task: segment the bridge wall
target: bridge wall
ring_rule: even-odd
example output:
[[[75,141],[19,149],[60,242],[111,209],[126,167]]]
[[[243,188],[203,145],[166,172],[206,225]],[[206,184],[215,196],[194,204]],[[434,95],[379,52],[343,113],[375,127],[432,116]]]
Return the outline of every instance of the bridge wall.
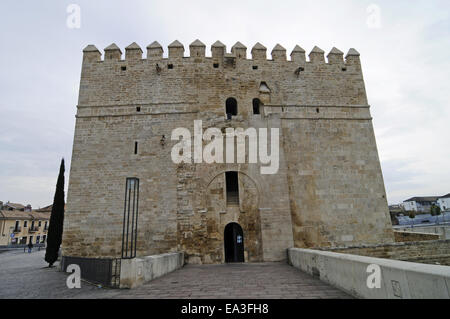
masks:
[[[288,252],[288,260],[291,265],[319,278],[323,281],[345,291],[358,298],[383,299],[450,299],[450,267],[445,266],[429,265],[400,261],[338,253],[305,249],[291,248]],[[370,268],[371,264],[379,266],[380,280],[379,288],[369,288],[367,283],[375,271]]]

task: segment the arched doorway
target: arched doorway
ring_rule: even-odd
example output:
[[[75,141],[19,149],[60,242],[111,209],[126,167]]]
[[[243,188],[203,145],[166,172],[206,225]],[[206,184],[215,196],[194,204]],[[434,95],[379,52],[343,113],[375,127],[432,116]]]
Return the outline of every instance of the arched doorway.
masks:
[[[224,234],[225,258],[225,262],[229,263],[238,262],[244,262],[244,240],[243,231],[240,225],[236,223],[230,223],[225,227]]]

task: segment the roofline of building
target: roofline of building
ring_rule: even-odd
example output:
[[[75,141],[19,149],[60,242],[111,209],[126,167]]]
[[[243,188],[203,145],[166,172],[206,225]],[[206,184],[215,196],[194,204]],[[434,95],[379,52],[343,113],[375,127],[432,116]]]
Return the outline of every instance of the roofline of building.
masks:
[[[439,196],[416,196],[418,197],[413,197],[402,202],[406,203],[405,202],[419,201],[423,201],[427,202],[427,201],[431,202],[432,201],[436,201],[440,198],[442,198]]]
[[[21,216],[5,216],[3,213],[3,211],[0,211],[0,220],[45,220],[49,220],[50,218],[50,213],[47,218],[47,216],[37,216],[33,215],[33,213],[46,214],[43,212],[27,212],[19,211],[23,214],[27,214],[28,216],[29,217]],[[8,211],[11,212],[15,212],[13,211]]]

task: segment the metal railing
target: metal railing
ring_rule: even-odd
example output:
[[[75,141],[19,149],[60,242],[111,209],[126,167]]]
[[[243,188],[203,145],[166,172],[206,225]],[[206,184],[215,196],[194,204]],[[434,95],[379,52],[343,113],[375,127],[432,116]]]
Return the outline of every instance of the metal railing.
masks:
[[[33,226],[29,228],[28,231],[29,233],[33,233],[39,231],[39,227],[35,226]]]
[[[22,243],[11,244],[13,243],[6,245],[0,245],[0,250],[17,249],[21,249],[19,248],[26,249],[28,248],[28,244]],[[33,252],[35,249],[39,249],[38,250],[46,247],[46,244],[44,243],[39,243],[37,244],[33,244]]]
[[[64,272],[65,272],[70,264],[75,264],[79,266],[81,270],[81,277],[89,282],[98,283],[108,287],[119,288],[120,286],[120,277],[121,259],[112,259],[106,258],[104,259],[92,258],[74,257],[68,256],[62,256],[62,268]]]

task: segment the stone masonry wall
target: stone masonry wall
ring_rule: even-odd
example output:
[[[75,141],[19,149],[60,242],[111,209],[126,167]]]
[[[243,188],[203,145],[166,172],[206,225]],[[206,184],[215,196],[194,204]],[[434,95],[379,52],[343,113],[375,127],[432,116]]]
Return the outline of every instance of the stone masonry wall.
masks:
[[[409,242],[433,240],[439,240],[440,238],[439,234],[419,233],[415,232],[395,231],[394,232],[394,237],[396,242]]]
[[[140,181],[137,256],[143,256],[184,250],[186,261],[192,263],[219,263],[224,261],[223,231],[227,223],[236,222],[244,229],[245,261],[272,261],[286,259],[285,249],[294,246],[300,247],[387,242],[393,242],[384,187],[358,53],[352,48],[344,61],[343,52],[333,49],[326,64],[323,51],[314,47],[307,63],[304,50],[296,46],[288,62],[285,50],[279,45],[272,51],[272,60],[266,59],[266,48],[256,45],[252,51],[253,59],[246,59],[246,48],[239,43],[234,46],[230,55],[220,43],[213,44],[211,57],[205,57],[205,46],[196,40],[190,47],[191,56],[184,57],[184,47],[175,41],[169,48],[169,58],[163,58],[163,49],[156,42],[149,46],[146,60],[142,58],[142,50],[135,44],[127,47],[124,61],[120,49],[114,45],[105,49],[105,58],[92,44],[84,50],[62,249],[63,255],[85,257],[118,257],[121,253],[125,183],[127,177],[137,177]],[[183,127],[193,132],[194,120],[203,120],[203,128],[216,127],[223,131],[228,127],[280,128],[280,166],[277,175],[261,175],[260,164],[240,164],[172,163],[170,150],[178,141],[170,140],[172,129]],[[226,206],[225,171],[239,171],[239,206]],[[225,102],[230,96],[238,101],[238,115],[228,122],[225,116]],[[262,114],[253,114],[253,98],[262,100]],[[138,153],[134,154],[135,142],[138,142]]]
[[[323,248],[319,248],[317,249],[341,253],[391,259],[406,261],[429,264],[437,264],[450,266],[450,240],[436,240],[432,241],[407,242],[387,244],[373,245],[367,245],[347,247]]]

